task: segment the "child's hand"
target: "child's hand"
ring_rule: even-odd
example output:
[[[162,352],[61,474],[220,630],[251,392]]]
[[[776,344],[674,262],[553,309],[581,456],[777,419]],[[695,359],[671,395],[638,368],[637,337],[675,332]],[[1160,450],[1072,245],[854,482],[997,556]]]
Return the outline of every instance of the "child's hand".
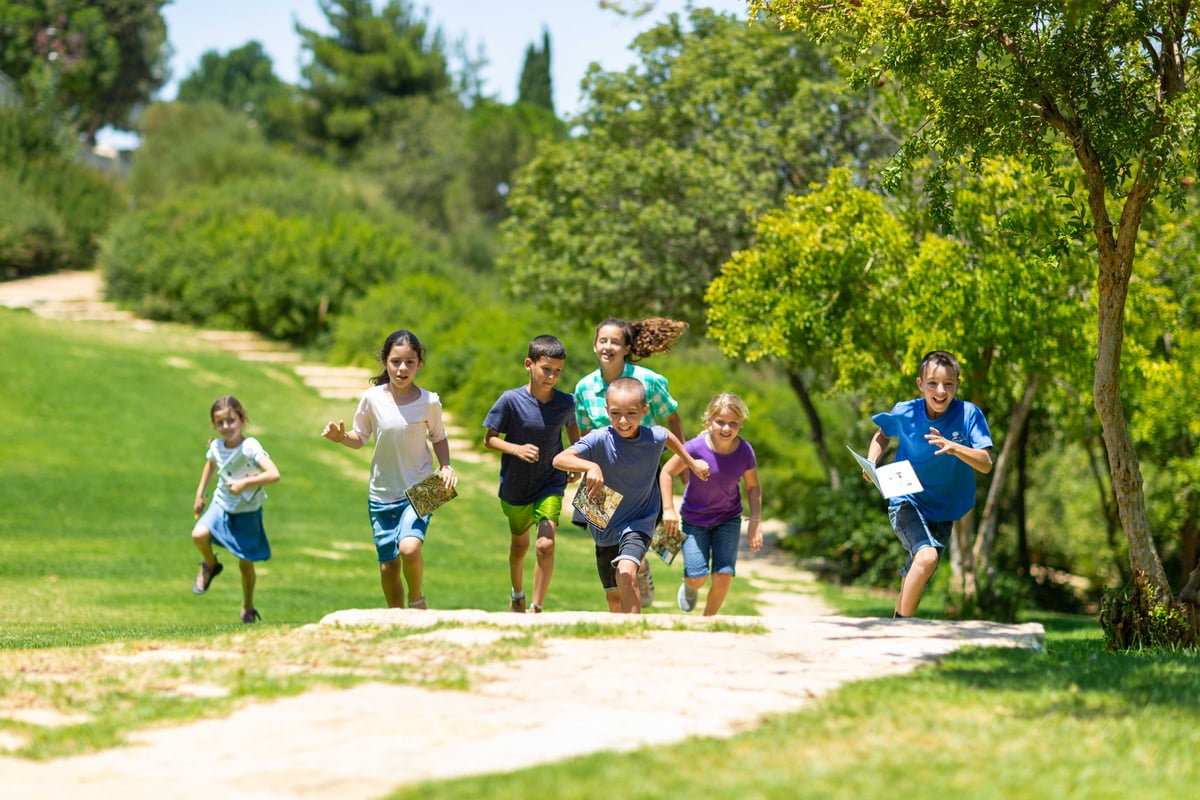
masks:
[[[340,443],[344,441],[346,437],[346,431],[344,421],[333,422],[329,421],[321,435],[326,438],[336,443]]]
[[[936,428],[931,426],[928,434],[925,435],[925,439],[932,445],[938,448],[935,454],[938,455],[948,452],[954,443],[945,439]]]
[[[602,471],[598,464],[593,464],[587,470],[585,474],[585,482],[586,490],[591,497],[598,500],[602,497],[604,485],[604,477]]]
[[[198,494],[195,499],[194,506],[194,519],[198,519],[206,504],[206,496]]]
[[[694,459],[694,463],[692,467],[692,471],[699,479],[706,481],[710,476],[710,468],[706,461],[698,459]]]
[[[236,479],[227,482],[226,485],[230,492],[236,496],[241,494],[247,485],[246,479]]]
[[[444,486],[447,490],[454,489],[457,483],[457,474],[451,465],[443,465],[440,470]]]
[[[758,552],[761,548],[763,544],[763,538],[760,527],[760,522],[756,520],[750,520],[747,533],[749,546],[752,552]]]
[[[664,533],[671,535],[677,533],[680,527],[680,519],[678,513],[673,509],[663,508],[662,523]]]
[[[531,444],[519,445],[517,451],[514,455],[521,461],[529,463],[537,463],[540,451],[536,445]]]

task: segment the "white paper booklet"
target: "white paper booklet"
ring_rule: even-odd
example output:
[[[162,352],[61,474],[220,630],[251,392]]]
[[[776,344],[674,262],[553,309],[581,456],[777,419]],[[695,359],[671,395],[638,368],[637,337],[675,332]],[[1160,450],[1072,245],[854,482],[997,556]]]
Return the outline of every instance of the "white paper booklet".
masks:
[[[883,466],[877,467],[869,460],[847,446],[864,471],[871,476],[872,481],[885,498],[889,499],[900,495],[913,494],[923,491],[923,487],[918,478],[910,462],[906,460],[893,462]]]

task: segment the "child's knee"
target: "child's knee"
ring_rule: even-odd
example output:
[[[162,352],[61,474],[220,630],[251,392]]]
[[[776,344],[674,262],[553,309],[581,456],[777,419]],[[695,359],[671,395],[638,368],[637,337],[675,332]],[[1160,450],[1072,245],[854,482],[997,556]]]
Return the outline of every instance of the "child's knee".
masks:
[[[399,543],[399,550],[401,558],[406,560],[420,556],[422,544],[422,540],[416,537],[410,536],[401,539]]]
[[[555,539],[547,537],[539,537],[536,542],[536,554],[539,559],[553,556],[555,549]]]
[[[201,542],[207,541],[211,538],[211,534],[208,529],[200,526],[195,526],[192,531],[191,536],[194,541]]]
[[[913,567],[931,574],[936,568],[940,559],[940,552],[937,548],[931,547],[925,547],[917,551],[913,558]]]
[[[618,566],[616,577],[618,587],[622,589],[630,589],[636,585],[636,569],[637,565],[632,562],[622,561]],[[633,565],[628,569],[624,569],[624,565]]]

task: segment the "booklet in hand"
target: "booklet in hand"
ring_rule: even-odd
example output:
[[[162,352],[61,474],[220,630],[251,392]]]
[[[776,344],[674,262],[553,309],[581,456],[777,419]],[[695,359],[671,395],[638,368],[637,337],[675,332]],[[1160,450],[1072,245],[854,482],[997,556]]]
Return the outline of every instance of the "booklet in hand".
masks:
[[[662,559],[665,564],[670,565],[681,550],[685,537],[681,527],[677,527],[675,533],[667,535],[661,521],[655,528],[650,545],[650,550],[654,552]]]
[[[435,472],[426,478],[414,484],[405,490],[405,494],[410,503],[419,516],[426,516],[453,498],[458,497],[455,488],[446,489],[440,472]]]
[[[856,460],[885,498],[889,499],[901,495],[914,494],[923,491],[923,487],[910,462],[906,460],[895,462],[879,467],[847,446]]]
[[[574,494],[573,505],[587,520],[591,525],[601,529],[606,528],[611,517],[623,498],[623,494],[606,486],[603,489],[602,496],[598,499],[593,499],[587,490],[586,485],[581,485]]]

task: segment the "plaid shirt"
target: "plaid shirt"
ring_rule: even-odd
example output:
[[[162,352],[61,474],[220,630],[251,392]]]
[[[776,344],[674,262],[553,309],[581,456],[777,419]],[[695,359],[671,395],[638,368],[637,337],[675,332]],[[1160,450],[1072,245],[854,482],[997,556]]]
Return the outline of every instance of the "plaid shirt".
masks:
[[[611,424],[606,409],[605,394],[608,385],[603,381],[600,368],[578,380],[574,393],[576,402],[575,411],[581,434]],[[645,385],[650,413],[642,424],[646,426],[660,424],[678,408],[678,402],[669,394],[667,378],[649,369],[626,362],[621,377],[631,377],[639,380]]]

